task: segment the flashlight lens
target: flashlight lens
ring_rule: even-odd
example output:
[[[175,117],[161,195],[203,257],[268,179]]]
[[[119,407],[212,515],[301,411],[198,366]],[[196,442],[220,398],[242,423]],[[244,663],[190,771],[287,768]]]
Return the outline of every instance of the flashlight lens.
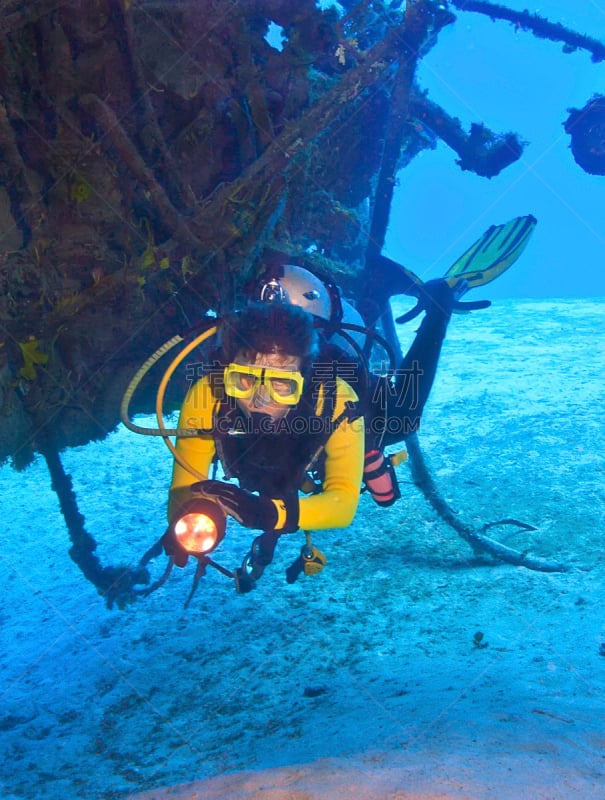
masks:
[[[218,543],[218,534],[217,527],[213,519],[209,515],[202,513],[188,513],[182,517],[175,523],[174,530],[175,535],[179,543],[187,552],[194,553],[208,553],[212,551]]]

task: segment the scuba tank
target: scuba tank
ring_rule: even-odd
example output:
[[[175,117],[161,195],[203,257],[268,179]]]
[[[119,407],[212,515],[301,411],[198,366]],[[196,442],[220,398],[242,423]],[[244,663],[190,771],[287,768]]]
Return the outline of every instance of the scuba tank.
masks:
[[[401,496],[397,478],[390,455],[385,457],[380,450],[374,449],[365,453],[363,480],[367,490],[378,505],[384,507],[390,506]]]

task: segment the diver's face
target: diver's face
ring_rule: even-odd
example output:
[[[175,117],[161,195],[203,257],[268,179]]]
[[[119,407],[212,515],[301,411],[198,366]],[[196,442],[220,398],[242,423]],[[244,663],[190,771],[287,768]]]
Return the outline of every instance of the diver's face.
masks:
[[[249,416],[254,413],[262,413],[269,416],[272,420],[276,421],[286,416],[292,406],[277,402],[271,397],[266,385],[260,385],[256,391],[248,398],[237,398],[236,402],[242,411]],[[238,352],[233,362],[242,365],[269,368],[273,370],[300,371],[302,360],[299,356],[292,356],[276,353],[257,353],[253,361],[242,353]]]

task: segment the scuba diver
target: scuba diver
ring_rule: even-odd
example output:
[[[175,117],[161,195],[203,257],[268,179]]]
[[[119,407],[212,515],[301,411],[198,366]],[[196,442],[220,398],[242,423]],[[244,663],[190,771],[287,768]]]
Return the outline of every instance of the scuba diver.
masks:
[[[279,536],[303,529],[307,541],[286,573],[287,582],[321,571],[327,559],[312,543],[310,531],[348,526],[355,516],[361,491],[367,491],[380,506],[390,506],[401,496],[394,468],[405,456],[405,451],[385,456],[384,447],[403,442],[417,430],[436,375],[441,349],[452,313],[487,307],[490,301],[460,302],[466,291],[494,280],[518,258],[532,234],[536,220],[530,215],[491,228],[439,279],[424,282],[398,264],[380,256],[376,268],[384,283],[373,282],[374,310],[361,315],[330,280],[300,265],[283,264],[267,269],[250,303],[240,311],[205,323],[208,328],[182,351],[164,376],[156,405],[161,410],[164,387],[176,368],[198,344],[215,335],[216,345],[186,396],[175,431],[166,429],[158,412],[159,430],[140,429],[128,420],[128,401],[149,367],[182,337],[175,337],[146,362],[131,383],[123,402],[122,419],[133,431],[162,435],[175,457],[168,506],[168,528],[161,540],[143,557],[141,566],[163,549],[171,559],[164,577],[143,593],[148,593],[164,582],[173,564],[184,567],[190,555],[199,561],[191,596],[208,563],[234,579],[238,593],[249,592],[272,561]],[[395,321],[404,322],[425,313],[408,352],[395,365],[387,325],[383,324],[387,341],[376,333],[375,324],[390,295],[402,293],[416,297],[416,307]],[[232,572],[214,562],[210,555],[224,537],[226,515],[258,532],[240,567]],[[391,355],[389,368],[375,374],[367,364],[375,342]],[[224,472],[224,480],[216,480],[219,462]],[[175,446],[167,437],[176,435]]]
[[[216,366],[190,388],[180,412],[179,428],[197,428],[200,436],[177,439],[176,450],[183,464],[208,477],[214,460],[220,460],[226,479],[237,477],[240,486],[217,480],[192,481],[191,472],[175,460],[167,514],[171,525],[163,543],[167,553],[179,557],[178,520],[198,524],[195,514],[188,513],[200,499],[213,502],[245,527],[260,530],[241,568],[235,572],[236,588],[241,593],[249,591],[272,559],[277,540],[283,534],[302,530],[347,527],[353,519],[358,505],[363,463],[364,428],[355,391],[340,377],[326,374],[319,356],[318,339],[311,314],[294,305],[260,301],[222,320],[220,327],[220,348],[214,362]],[[322,566],[323,555],[312,548],[305,563],[307,575]],[[305,483],[306,478],[321,466],[322,482]],[[312,491],[299,499],[300,488]]]
[[[169,530],[163,541],[165,550],[178,564],[182,541],[199,522],[195,512],[198,501],[212,502],[246,528],[261,530],[234,576],[238,593],[249,592],[271,562],[279,536],[299,530],[347,527],[355,516],[362,482],[378,505],[389,506],[401,496],[392,461],[383,455],[383,445],[403,441],[409,433],[416,431],[435,376],[437,362],[452,310],[460,293],[441,279],[424,284],[423,305],[425,316],[408,353],[394,375],[362,375],[360,339],[346,339],[345,328],[364,327],[342,322],[341,311],[337,330],[332,324],[335,306],[344,304],[336,289],[303,267],[285,264],[264,277],[257,301],[221,321],[219,331],[220,346],[207,373],[190,388],[181,409],[178,428],[199,430],[198,437],[177,438],[176,449],[181,461],[175,461],[168,505]],[[313,546],[302,566],[306,575],[320,570],[326,558]],[[225,480],[208,479],[214,462],[221,462]],[[195,481],[187,464],[206,480]],[[347,318],[357,318],[352,305],[347,311]],[[355,389],[363,389],[361,401]]]

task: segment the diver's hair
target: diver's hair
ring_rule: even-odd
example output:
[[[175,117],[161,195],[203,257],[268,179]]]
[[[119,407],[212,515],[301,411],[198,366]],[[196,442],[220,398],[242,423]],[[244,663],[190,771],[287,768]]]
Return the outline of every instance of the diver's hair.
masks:
[[[240,311],[225,318],[221,326],[221,333],[223,357],[227,362],[232,361],[239,351],[252,358],[258,353],[278,353],[282,355],[299,356],[306,367],[317,355],[319,348],[318,336],[314,326],[312,315],[296,306],[274,302],[255,302]]]

